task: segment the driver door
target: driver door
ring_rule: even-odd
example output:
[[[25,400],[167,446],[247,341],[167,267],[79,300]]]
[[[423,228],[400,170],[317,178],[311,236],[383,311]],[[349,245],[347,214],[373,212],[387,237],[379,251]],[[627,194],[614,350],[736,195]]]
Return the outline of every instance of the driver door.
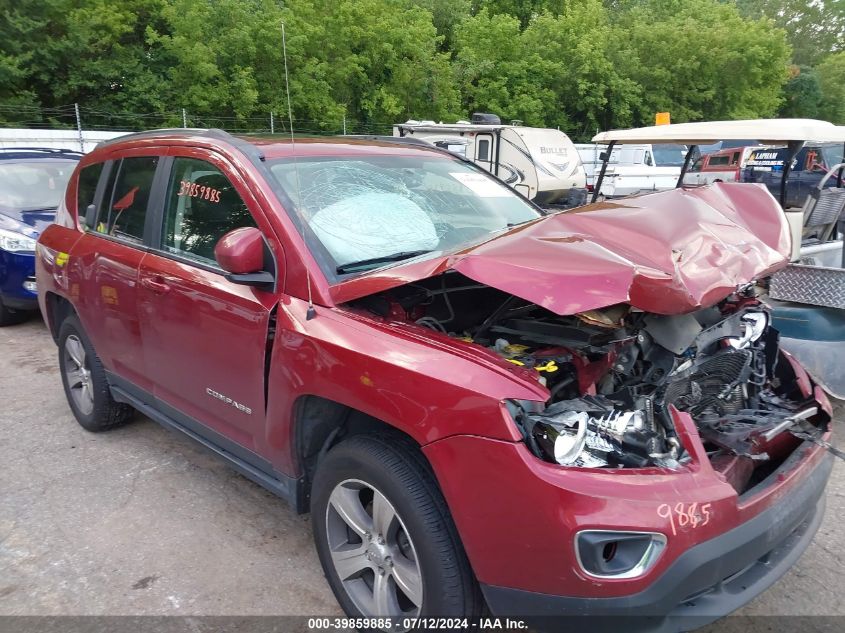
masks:
[[[214,247],[221,236],[236,228],[255,225],[271,236],[260,209],[239,174],[212,151],[176,149],[164,194],[165,198],[152,240],[153,248],[141,264],[139,279],[139,311],[146,366],[152,378],[156,406],[177,422],[207,437],[212,429],[211,439],[236,454],[238,449],[227,444],[226,439],[254,453],[256,435],[263,429],[265,409],[264,370],[271,311],[275,304],[275,293],[229,282],[214,258]],[[252,461],[249,455],[241,454],[242,458]]]

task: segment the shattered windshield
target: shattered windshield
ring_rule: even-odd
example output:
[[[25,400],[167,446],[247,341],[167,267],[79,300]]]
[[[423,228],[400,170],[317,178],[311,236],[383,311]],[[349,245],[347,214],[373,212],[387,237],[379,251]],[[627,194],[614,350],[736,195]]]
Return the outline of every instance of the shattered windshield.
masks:
[[[475,167],[464,162],[443,157],[349,156],[288,159],[269,162],[269,169],[297,208],[297,212],[332,258],[336,273],[363,272],[405,259],[454,250],[479,241],[508,227],[540,217],[540,213],[524,199],[509,188]]]

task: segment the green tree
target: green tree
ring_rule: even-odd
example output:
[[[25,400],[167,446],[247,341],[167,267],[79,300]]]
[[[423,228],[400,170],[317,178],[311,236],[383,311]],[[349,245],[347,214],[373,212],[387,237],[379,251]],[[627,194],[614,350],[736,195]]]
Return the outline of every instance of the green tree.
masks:
[[[456,37],[455,79],[462,92],[466,112],[478,110],[496,113],[505,120],[519,119],[532,126],[544,125],[553,111],[558,110],[553,91],[539,82],[537,68],[543,63],[539,52],[528,47],[518,18],[504,14],[491,14],[485,9],[474,16],[464,21]]]
[[[600,0],[569,0],[563,3],[563,11],[558,17],[546,12],[533,19],[524,33],[525,47],[531,51],[536,51],[540,60],[534,68],[536,79],[554,95],[553,101],[546,103],[547,112],[544,118],[546,125],[560,126],[578,137],[591,137],[597,128],[624,127],[633,123],[633,112],[640,100],[640,88],[631,80],[620,75],[610,57],[615,44],[605,10]]]
[[[822,98],[819,110],[820,118],[845,126],[845,51],[830,55],[815,68],[822,92]]]
[[[101,0],[90,0],[80,3],[69,0],[45,0],[23,4],[4,1],[0,8],[0,47],[0,100],[7,104],[17,103],[49,107],[80,102],[89,108],[115,111],[129,107],[143,111],[158,107],[157,53],[145,42],[145,28],[160,21],[163,0],[130,0],[117,4]]]
[[[841,0],[735,0],[743,15],[755,19],[765,15],[786,31],[788,40],[793,49],[793,62],[798,65],[813,66],[817,64],[828,54],[845,48],[845,2]]]
[[[475,14],[485,11],[492,15],[507,15],[518,19],[522,28],[527,27],[530,21],[543,13],[550,13],[558,16],[564,9],[567,0],[472,0],[472,9]]]
[[[694,3],[683,0],[643,0],[615,18],[614,25],[614,63],[622,74],[639,84],[642,90],[641,106],[636,117],[639,123],[650,124],[657,111],[669,111],[674,121],[751,118],[774,115],[781,102],[781,88],[787,79],[787,68],[790,52],[783,30],[774,27],[768,20],[753,20],[742,17],[734,6],[713,0],[699,0]]]
[[[784,85],[784,102],[779,113],[782,117],[801,118],[816,118],[819,114],[819,109],[822,98],[822,93],[818,76],[814,69],[806,67],[792,67],[790,80]]]

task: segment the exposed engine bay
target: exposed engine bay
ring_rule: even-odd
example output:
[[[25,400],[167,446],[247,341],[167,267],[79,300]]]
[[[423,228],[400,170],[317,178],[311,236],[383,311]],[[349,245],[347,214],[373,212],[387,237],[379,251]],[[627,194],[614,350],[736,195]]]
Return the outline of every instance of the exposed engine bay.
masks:
[[[509,402],[509,408],[531,451],[542,460],[564,466],[598,468],[678,468],[691,458],[673,421],[673,411],[691,415],[712,464],[739,491],[745,490],[777,467],[800,443],[800,433],[821,435],[827,428],[828,416],[799,390],[791,364],[778,351],[778,332],[771,326],[767,308],[756,298],[752,285],[715,305],[687,314],[665,316],[644,312],[623,304],[569,316],[559,316],[539,306],[454,273],[449,273],[357,300],[350,305],[390,320],[404,321],[486,347],[511,364],[533,372],[549,392],[548,402]]]

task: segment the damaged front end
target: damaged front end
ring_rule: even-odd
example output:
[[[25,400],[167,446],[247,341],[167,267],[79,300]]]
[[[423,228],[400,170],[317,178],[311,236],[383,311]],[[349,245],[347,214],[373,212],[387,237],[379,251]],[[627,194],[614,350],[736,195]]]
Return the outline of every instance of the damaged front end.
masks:
[[[805,373],[778,349],[778,332],[772,327],[768,309],[755,298],[752,285],[713,305],[683,315],[657,315],[623,304],[563,317],[528,301],[475,282],[457,273],[449,273],[357,300],[351,304],[395,321],[406,321],[486,348],[511,365],[515,371],[542,383],[550,394],[546,402],[508,401],[507,406],[528,447],[539,459],[570,468],[683,468],[694,452],[674,421],[681,412],[690,415],[711,464],[740,494],[773,472],[809,434],[817,438],[827,431],[830,407],[822,394],[812,394]]]

